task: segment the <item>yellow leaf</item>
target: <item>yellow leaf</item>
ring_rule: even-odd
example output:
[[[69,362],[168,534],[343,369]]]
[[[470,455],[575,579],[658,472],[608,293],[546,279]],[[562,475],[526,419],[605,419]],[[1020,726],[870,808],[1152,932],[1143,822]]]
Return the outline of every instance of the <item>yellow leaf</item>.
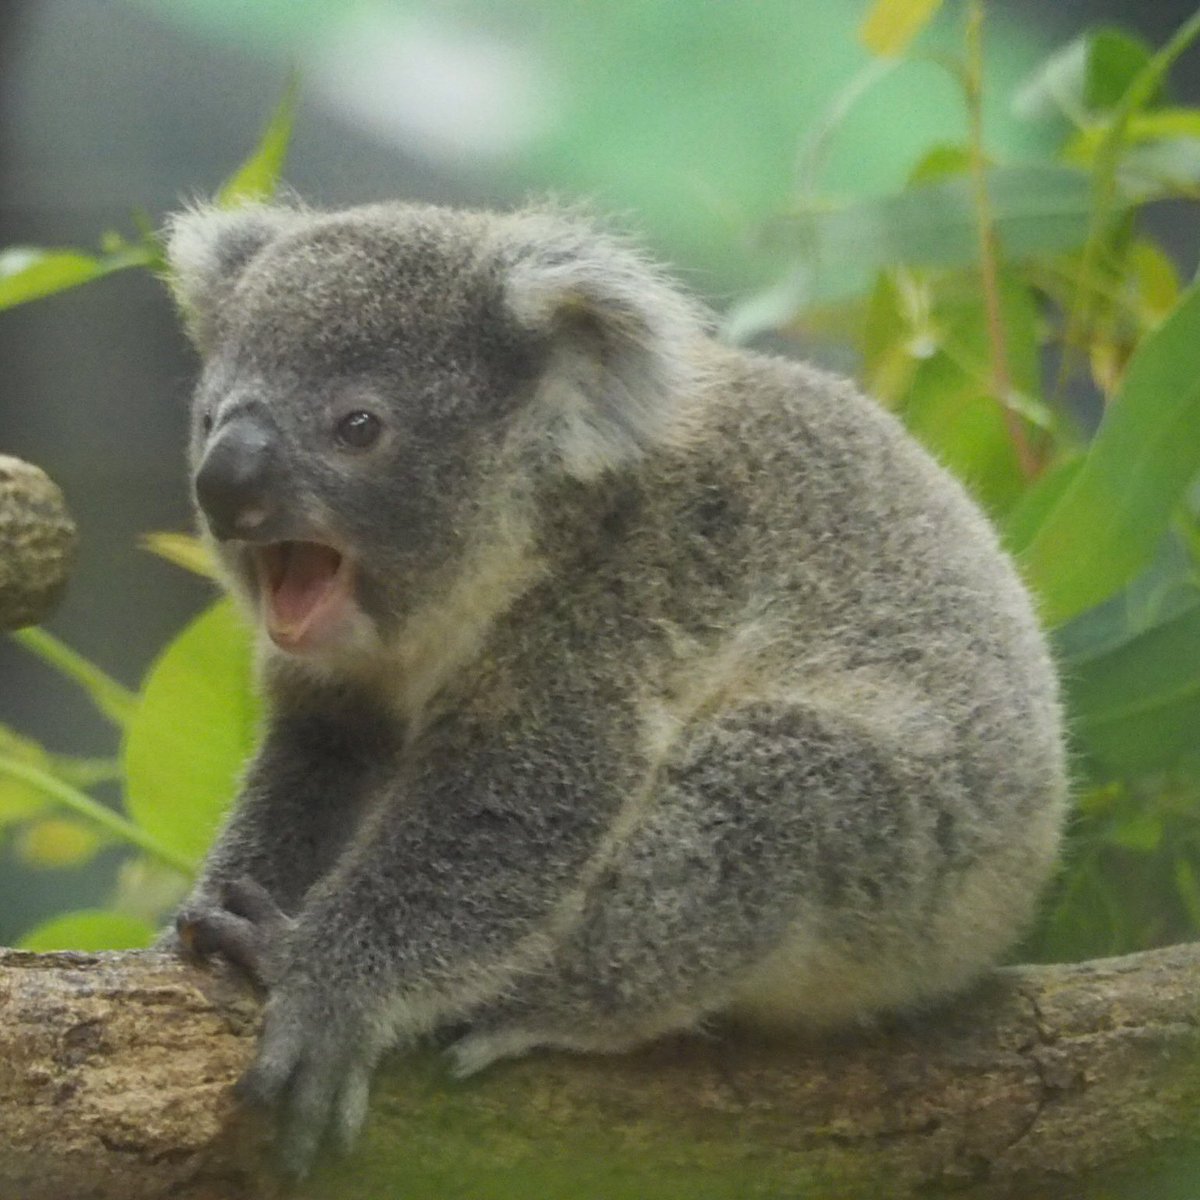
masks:
[[[293,73],[286,84],[283,95],[270,120],[255,151],[225,183],[218,193],[218,205],[223,208],[233,208],[241,205],[266,203],[275,194],[290,143],[299,93],[299,79]]]
[[[895,57],[904,53],[912,41],[932,19],[941,5],[941,0],[875,0],[859,30],[860,40],[871,53],[883,57]]]
[[[0,770],[0,826],[27,819],[46,807],[46,798],[42,792],[26,782]],[[0,759],[9,759],[15,762],[45,770],[49,768],[49,756],[43,748],[35,742],[20,736],[6,726],[0,725]]]
[[[217,572],[207,549],[199,539],[191,535],[169,532],[159,532],[143,535],[139,540],[143,548],[178,566],[208,578],[217,578]]]
[[[18,854],[28,865],[39,868],[59,868],[76,866],[90,859],[101,844],[100,835],[93,829],[78,822],[63,818],[47,818],[33,823],[23,829],[17,843]]]
[[[1134,286],[1138,315],[1147,331],[1155,328],[1162,322],[1179,301],[1180,280],[1173,262],[1157,244],[1147,239],[1140,239],[1132,246],[1130,254],[1130,279]]]
[[[921,158],[910,172],[908,178],[908,184],[913,185],[932,183],[967,174],[971,168],[970,148],[964,145],[947,143],[940,143],[931,147]]]
[[[1164,141],[1200,139],[1200,109],[1184,108],[1164,108],[1131,116],[1127,121],[1123,135],[1123,145],[1130,147]],[[1065,162],[1087,168],[1092,165],[1097,151],[1109,133],[1112,122],[1111,118],[1094,121],[1081,129],[1065,144],[1062,155]]]

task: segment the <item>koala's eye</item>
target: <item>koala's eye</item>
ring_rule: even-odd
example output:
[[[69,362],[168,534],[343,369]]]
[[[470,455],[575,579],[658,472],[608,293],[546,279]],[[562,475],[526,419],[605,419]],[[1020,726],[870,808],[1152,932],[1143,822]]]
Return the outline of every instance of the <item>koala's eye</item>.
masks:
[[[214,423],[212,414],[209,411],[202,414],[201,425],[202,430],[205,435],[211,433]]]
[[[380,420],[371,413],[362,410],[352,412],[340,419],[336,427],[336,437],[338,442],[345,447],[357,449],[364,449],[373,445],[378,438],[382,428]]]

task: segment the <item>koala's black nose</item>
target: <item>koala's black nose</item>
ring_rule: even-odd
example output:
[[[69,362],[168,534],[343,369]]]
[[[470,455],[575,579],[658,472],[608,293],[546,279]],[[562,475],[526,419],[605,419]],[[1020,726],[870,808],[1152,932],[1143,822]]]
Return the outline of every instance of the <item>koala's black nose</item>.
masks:
[[[194,481],[197,500],[214,536],[221,540],[252,537],[268,518],[274,506],[272,489],[277,438],[267,426],[251,416],[237,416],[220,428],[207,449]]]

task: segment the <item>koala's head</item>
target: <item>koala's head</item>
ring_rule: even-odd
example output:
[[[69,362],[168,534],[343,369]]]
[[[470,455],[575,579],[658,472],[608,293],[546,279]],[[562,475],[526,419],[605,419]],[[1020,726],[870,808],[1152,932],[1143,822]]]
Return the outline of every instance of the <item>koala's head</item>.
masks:
[[[690,348],[704,321],[694,308],[623,244],[553,212],[531,211],[504,216],[382,204],[328,215],[278,207],[191,210],[173,219],[168,244],[169,278],[205,367],[195,396],[191,454],[196,505],[232,581],[253,606],[276,646],[295,655],[320,654],[366,638],[385,640],[453,584],[473,544],[495,529],[498,488],[533,499],[557,475],[588,481],[621,469],[675,434],[692,385]]]

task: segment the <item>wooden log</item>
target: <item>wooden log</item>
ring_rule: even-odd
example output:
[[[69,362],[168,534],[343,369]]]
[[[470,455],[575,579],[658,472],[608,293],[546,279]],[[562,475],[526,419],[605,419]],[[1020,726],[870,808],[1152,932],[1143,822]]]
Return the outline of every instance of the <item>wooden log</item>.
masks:
[[[371,1119],[361,1147],[344,1163],[326,1163],[299,1189],[283,1189],[271,1166],[269,1119],[236,1109],[230,1087],[253,1054],[259,1002],[224,969],[193,967],[153,952],[39,954],[0,950],[0,1194],[5,1200],[140,1199],[237,1200],[286,1194],[354,1200],[387,1196],[587,1200],[591,1197],[905,1197],[942,1187],[970,1197],[1086,1195],[1094,1178],[1143,1160],[1159,1146],[1200,1147],[1200,946],[1182,946],[1077,965],[1016,967],[999,971],[973,994],[923,1018],[814,1042],[774,1039],[731,1030],[667,1041],[626,1056],[533,1055],[463,1083],[451,1082],[433,1050],[395,1057],[377,1081]]]

